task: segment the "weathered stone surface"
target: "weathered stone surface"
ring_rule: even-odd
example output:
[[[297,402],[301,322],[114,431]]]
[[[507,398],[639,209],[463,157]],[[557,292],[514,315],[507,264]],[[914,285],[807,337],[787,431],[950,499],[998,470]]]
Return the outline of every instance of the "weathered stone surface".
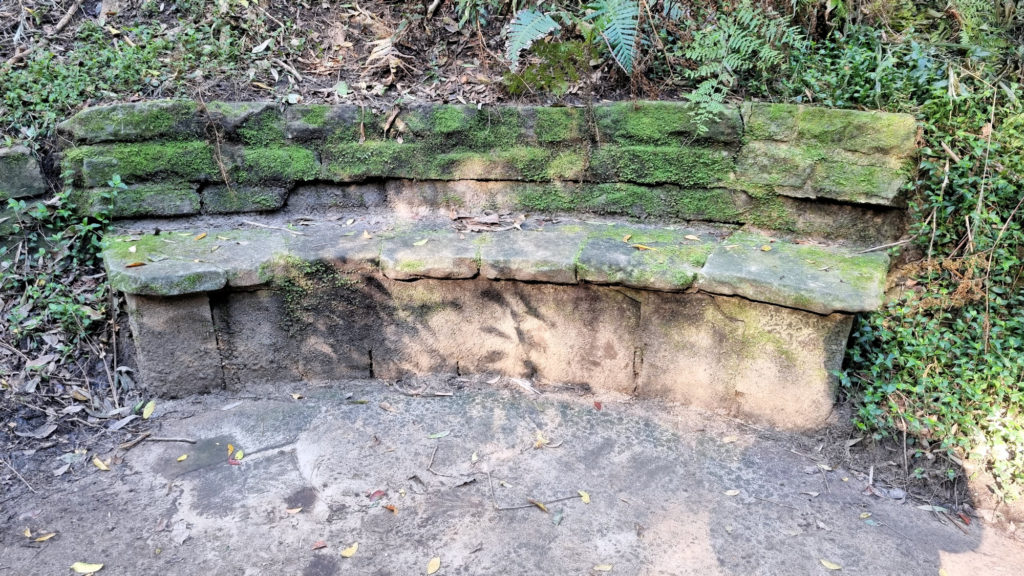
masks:
[[[472,213],[483,210],[498,211],[510,211],[518,208],[515,194],[524,186],[531,186],[520,182],[463,180],[444,181],[434,180],[421,181],[411,180],[388,180],[383,184],[387,197],[387,206],[397,217],[412,218],[436,214],[449,215],[451,211]]]
[[[836,312],[863,312],[877,309],[882,304],[889,256],[878,252],[855,255],[842,253],[820,247],[774,242],[767,237],[749,232],[736,232],[712,252],[701,272],[696,287],[702,290],[718,294],[737,295],[753,300],[825,314]]]
[[[94,215],[104,211],[114,218],[129,218],[151,216],[173,216],[199,214],[201,205],[200,196],[196,191],[197,185],[186,182],[167,182],[165,183],[141,184],[130,185],[125,188],[93,188],[85,190],[73,190],[72,197],[77,209],[82,213]]]
[[[129,294],[136,294],[150,296],[170,296],[208,292],[221,289],[226,285],[227,279],[224,269],[204,262],[187,262],[167,260],[147,263],[139,259],[141,265],[129,267],[133,262],[124,265],[107,263],[108,281],[113,289]]]
[[[487,234],[480,237],[480,274],[488,279],[513,280],[567,284],[576,284],[576,260],[586,237],[586,229],[580,226],[566,226],[550,225],[540,229],[525,226],[523,230],[514,230]]]
[[[224,388],[223,373],[212,320],[209,300],[205,294],[171,298],[154,298],[130,294],[126,295],[130,325],[136,348],[138,366],[143,383],[153,395],[172,398]]]
[[[38,162],[27,147],[20,146],[5,148],[0,148],[0,204],[6,205],[7,198],[22,198],[38,196],[46,192],[47,188],[45,180],[42,175]]]
[[[709,254],[720,240],[718,236],[693,230],[682,230],[639,228],[623,226],[609,226],[603,230],[593,231],[578,257],[577,273],[580,280],[597,284],[611,284],[650,290],[681,291],[691,286]]]
[[[815,144],[830,148],[836,148],[864,154],[888,154],[904,157],[914,153],[917,130],[913,116],[873,111],[867,112],[785,104],[753,103],[748,105],[745,136],[750,140],[800,141],[808,145]]]
[[[283,206],[287,195],[287,189],[282,187],[266,186],[248,186],[244,185],[228,187],[222,184],[206,186],[202,192],[202,205],[204,213],[214,214],[250,212],[277,210]]]
[[[324,224],[304,228],[302,236],[293,236],[286,239],[288,259],[300,262],[323,262],[342,272],[357,272],[376,271],[380,266],[381,253],[383,238],[375,232],[370,234],[365,223],[354,222],[350,225],[346,222],[339,222],[334,225]]]
[[[470,278],[477,275],[479,268],[479,247],[474,238],[468,237],[464,238],[454,232],[439,230],[412,230],[384,239],[380,258],[381,268],[388,279],[405,280],[416,278]]]
[[[86,143],[121,142],[131,142],[158,139],[183,139],[196,137],[202,134],[196,118],[197,104],[187,100],[158,100],[124,104],[116,104],[87,108],[59,125],[58,130],[71,137],[74,141]]]
[[[680,297],[649,292],[643,294],[643,320],[640,339],[643,350],[643,364],[639,370],[638,393],[643,396],[669,398],[692,405],[730,410],[777,427],[793,429],[814,429],[824,424],[832,408],[836,386],[830,372],[841,367],[844,347],[852,322],[852,316],[843,314],[821,315],[733,298],[696,294]]]
[[[350,208],[374,208],[383,206],[386,198],[384,184],[380,183],[352,184],[345,185],[325,184],[299,184],[289,194],[287,200],[287,209],[291,212],[307,215],[335,212]]]
[[[605,145],[594,149],[590,157],[588,179],[600,182],[625,182],[641,184],[678,184],[682,186],[706,186],[713,185],[726,179],[733,166],[733,152],[728,149],[710,146],[631,146]]]

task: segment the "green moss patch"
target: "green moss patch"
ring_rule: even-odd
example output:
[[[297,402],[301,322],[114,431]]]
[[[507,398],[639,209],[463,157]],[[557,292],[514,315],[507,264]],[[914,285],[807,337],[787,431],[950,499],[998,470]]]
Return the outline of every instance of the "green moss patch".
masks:
[[[143,102],[132,104],[119,104],[89,108],[82,111],[60,125],[60,130],[71,135],[74,140],[88,143],[111,142],[128,142],[155,139],[181,139],[193,137],[197,134],[195,119],[197,106],[193,101],[179,100],[165,100]]]
[[[196,182],[209,180],[219,173],[212,148],[208,143],[200,141],[122,144],[86,146],[71,149],[65,152],[62,167],[66,173],[74,175],[75,182],[90,187],[104,186],[116,173],[126,183],[169,178]]]
[[[288,183],[296,181],[309,181],[318,178],[320,173],[320,166],[312,150],[297,146],[286,146],[282,147],[258,148],[244,148],[242,164],[235,170],[234,177],[240,183],[263,183],[267,182]]]
[[[592,153],[590,161],[590,175],[594,180],[606,182],[620,181],[642,184],[677,184],[685,186],[697,186],[708,185],[725,179],[732,168],[732,157],[726,150],[716,147],[603,146]]]

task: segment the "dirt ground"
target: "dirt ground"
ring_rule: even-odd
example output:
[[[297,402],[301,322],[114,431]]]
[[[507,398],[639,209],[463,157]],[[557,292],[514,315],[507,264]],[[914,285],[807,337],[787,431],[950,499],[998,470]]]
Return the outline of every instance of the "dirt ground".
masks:
[[[292,384],[157,403],[146,440],[97,455],[111,470],[102,472],[92,461],[93,452],[73,456],[74,442],[16,459],[21,477],[0,469],[5,494],[0,499],[0,574],[69,574],[74,562],[103,563],[101,574],[247,575],[252,574],[425,574],[432,559],[439,558],[439,574],[819,574],[982,575],[1019,574],[1024,561],[1024,544],[977,518],[967,526],[910,498],[901,501],[864,492],[869,480],[861,474],[821,465],[820,438],[757,429],[727,418],[654,402],[545,388],[538,395],[508,380],[436,378],[391,384],[375,381],[346,381],[320,385]],[[72,466],[62,476],[52,474],[70,459]]]

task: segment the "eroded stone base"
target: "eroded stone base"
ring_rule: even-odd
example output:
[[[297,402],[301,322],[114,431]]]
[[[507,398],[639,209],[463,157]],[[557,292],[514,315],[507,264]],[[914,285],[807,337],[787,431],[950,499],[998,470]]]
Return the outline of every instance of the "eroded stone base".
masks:
[[[233,291],[186,299],[132,298],[132,320],[144,380],[156,393],[173,395],[225,385],[238,389],[249,383],[295,380],[327,380],[351,377],[398,378],[411,373],[492,373],[586,386],[590,389],[665,398],[711,409],[722,409],[779,427],[805,430],[822,425],[830,413],[835,390],[830,372],[839,368],[852,317],[846,314],[821,315],[735,298],[698,293],[667,293],[590,285],[559,285],[482,279],[395,281],[374,273],[342,274],[330,268],[303,280],[248,292]]]

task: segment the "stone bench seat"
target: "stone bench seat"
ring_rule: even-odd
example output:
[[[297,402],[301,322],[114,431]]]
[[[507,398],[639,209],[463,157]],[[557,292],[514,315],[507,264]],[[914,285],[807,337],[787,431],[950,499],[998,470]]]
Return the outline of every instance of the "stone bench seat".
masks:
[[[305,222],[290,229],[265,228],[243,223],[231,228],[196,228],[151,234],[109,236],[104,256],[111,286],[124,293],[148,296],[173,296],[266,286],[293,273],[292,268],[322,261],[344,272],[377,272],[392,280],[480,278],[556,284],[586,283],[667,292],[696,291],[726,295],[823,314],[871,311],[881,306],[889,257],[879,252],[858,254],[833,247],[779,241],[765,233],[704,225],[670,227],[563,219],[553,224],[540,218],[524,219],[511,230],[470,232],[440,223],[365,222],[354,215],[347,221]]]
[[[653,396],[731,412],[786,428],[818,428],[832,411],[836,380],[855,313],[879,309],[883,300],[889,256],[873,248],[898,242],[906,229],[906,193],[914,179],[916,124],[908,115],[764,103],[728,105],[717,120],[698,129],[692,104],[684,102],[614,102],[582,107],[500,106],[486,107],[417,103],[376,110],[354,105],[167,101],[94,106],[60,124],[66,144],[56,159],[77,210],[116,221],[103,250],[110,284],[126,296],[141,381],[155,394],[172,396],[261,382],[375,377],[389,380],[422,373],[495,374],[587,387],[596,393]]]

